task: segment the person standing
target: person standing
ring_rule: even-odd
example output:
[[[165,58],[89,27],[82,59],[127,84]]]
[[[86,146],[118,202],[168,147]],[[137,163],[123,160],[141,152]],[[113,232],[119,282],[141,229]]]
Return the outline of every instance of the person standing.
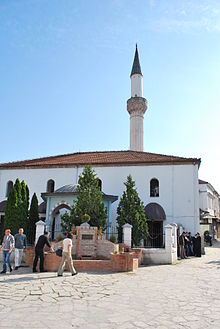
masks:
[[[194,241],[195,247],[194,252],[196,257],[201,257],[201,237],[199,232],[197,232],[195,236],[195,241],[194,239],[195,243]]]
[[[35,256],[33,264],[33,272],[37,272],[36,268],[38,260],[39,257],[40,259],[40,272],[45,272],[44,267],[44,246],[47,245],[50,249],[50,251],[53,251],[53,249],[49,242],[48,237],[49,239],[49,232],[47,231],[45,231],[44,234],[39,237],[37,243],[35,247]]]
[[[193,239],[190,231],[188,235],[189,243],[189,254],[190,256],[194,256],[193,243]]]
[[[68,233],[66,238],[63,241],[63,249],[61,262],[58,271],[58,276],[62,276],[66,262],[68,262],[68,265],[70,270],[72,274],[72,276],[77,274],[77,273],[73,265],[72,256],[72,241],[73,237],[72,233]]]
[[[6,229],[5,231],[5,235],[4,236],[2,245],[0,249],[1,252],[2,250],[3,256],[3,270],[0,272],[1,274],[6,273],[7,269],[7,263],[11,273],[12,269],[12,268],[10,260],[11,253],[14,247],[14,238],[12,234],[11,236],[11,232],[10,229]]]
[[[24,250],[27,246],[27,240],[26,236],[23,232],[23,228],[20,228],[19,231],[20,232],[16,234],[14,238],[15,240],[15,268],[13,269],[17,270],[21,264],[21,262]]]
[[[185,256],[188,257],[189,255],[189,245],[188,232],[186,232],[184,237],[185,241],[184,239],[185,243]]]
[[[182,233],[179,238],[180,254],[181,259],[182,259],[186,258],[185,251],[185,232],[182,232]]]

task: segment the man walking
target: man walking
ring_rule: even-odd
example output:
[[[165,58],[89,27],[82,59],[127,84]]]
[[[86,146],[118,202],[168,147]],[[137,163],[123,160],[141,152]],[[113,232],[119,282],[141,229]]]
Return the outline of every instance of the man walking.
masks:
[[[14,238],[15,238],[15,268],[13,269],[17,270],[21,264],[21,262],[24,250],[27,246],[27,240],[26,236],[23,232],[23,228],[20,228],[19,231],[20,232],[16,234]]]
[[[2,245],[0,249],[0,252],[2,249],[3,257],[3,270],[0,272],[1,274],[6,273],[7,267],[7,263],[10,271],[11,273],[12,269],[10,259],[11,253],[14,247],[14,237],[9,233],[11,232],[10,229],[6,229],[5,231],[5,235],[4,236]]]
[[[50,249],[50,251],[53,251],[53,249],[48,240],[49,234],[49,232],[45,231],[44,235],[41,235],[38,239],[37,243],[35,247],[35,256],[33,264],[33,272],[37,272],[36,268],[38,260],[39,257],[40,259],[40,272],[44,272],[44,249],[45,243]]]

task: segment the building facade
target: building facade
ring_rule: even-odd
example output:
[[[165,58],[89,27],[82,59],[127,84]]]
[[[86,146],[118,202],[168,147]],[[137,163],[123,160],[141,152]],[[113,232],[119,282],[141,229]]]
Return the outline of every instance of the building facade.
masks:
[[[220,238],[220,203],[219,194],[212,185],[208,182],[203,180],[199,180],[199,199],[200,215],[201,231],[202,235],[205,231],[209,231],[210,235],[211,235],[213,239]]]
[[[54,225],[54,218],[63,208],[68,209],[74,199],[74,195],[58,194],[59,190],[64,191],[66,186],[73,186],[78,183],[79,176],[86,165],[91,165],[100,180],[101,187],[108,211],[108,226],[116,227],[117,209],[120,198],[125,188],[124,183],[130,174],[135,182],[138,193],[145,206],[146,213],[152,238],[163,234],[165,224],[176,223],[183,226],[185,230],[195,233],[200,230],[199,216],[198,172],[200,164],[200,159],[164,155],[144,152],[144,115],[147,109],[147,102],[143,95],[142,80],[143,76],[141,71],[137,47],[131,73],[131,97],[127,103],[127,109],[130,116],[130,150],[124,151],[83,152],[37,159],[0,164],[0,215],[3,221],[5,204],[9,192],[17,178],[24,180],[30,190],[30,196],[35,192],[41,202],[40,209],[41,218],[45,219],[48,227],[52,231]],[[51,209],[51,202],[54,203]]]

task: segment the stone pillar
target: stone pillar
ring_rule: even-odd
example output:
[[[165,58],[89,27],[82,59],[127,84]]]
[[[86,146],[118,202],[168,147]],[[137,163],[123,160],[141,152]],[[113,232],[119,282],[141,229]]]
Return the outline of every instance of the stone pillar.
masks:
[[[168,263],[173,264],[175,264],[177,260],[177,242],[176,238],[177,232],[177,226],[168,224],[165,227],[165,248],[167,255]]]
[[[172,242],[173,248],[176,248],[177,250],[177,229],[178,225],[175,223],[173,223],[171,224],[172,228]]]
[[[169,224],[168,223],[165,227],[165,248],[167,251],[171,251],[172,247],[172,226]]]
[[[44,234],[45,226],[46,225],[45,222],[44,222],[41,220],[40,220],[35,224],[36,226],[35,241],[35,246],[37,242],[39,237],[40,236]]]
[[[132,225],[131,225],[127,223],[123,225],[123,243],[129,246],[130,247],[131,247],[132,235]]]

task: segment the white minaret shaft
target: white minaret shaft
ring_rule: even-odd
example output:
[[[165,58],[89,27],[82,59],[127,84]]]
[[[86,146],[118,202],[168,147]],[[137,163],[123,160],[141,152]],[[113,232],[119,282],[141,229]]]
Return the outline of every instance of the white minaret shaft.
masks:
[[[130,150],[135,151],[144,151],[144,114],[147,108],[147,103],[146,99],[142,97],[143,95],[143,76],[141,70],[139,59],[138,50],[136,44],[136,48],[134,60],[130,77],[131,79],[131,98],[127,102],[127,110],[130,115]]]

